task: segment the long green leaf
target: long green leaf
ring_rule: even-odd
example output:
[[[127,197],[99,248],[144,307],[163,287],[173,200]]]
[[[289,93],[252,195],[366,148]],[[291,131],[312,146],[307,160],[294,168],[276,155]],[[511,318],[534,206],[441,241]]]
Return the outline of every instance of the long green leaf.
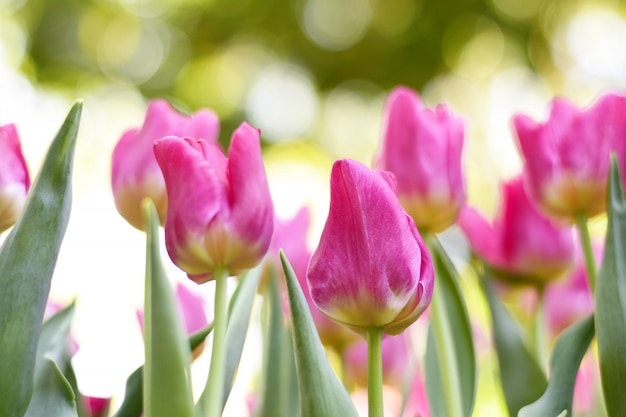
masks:
[[[304,295],[293,270],[287,259],[281,251],[280,256],[286,279],[290,305],[293,329],[292,338],[295,354],[300,396],[302,417],[327,417],[331,416],[352,417],[357,417],[358,415],[348,394],[334,372],[323,349]]]
[[[518,417],[557,417],[566,411],[569,416],[572,412],[572,402],[577,373],[581,362],[594,336],[594,317],[591,315],[570,327],[560,335],[554,347],[550,362],[550,378],[547,389],[541,397],[535,402],[522,408],[519,413]]]
[[[493,328],[493,334],[499,365],[501,383],[508,410],[510,416],[516,416],[522,407],[535,401],[543,394],[547,386],[546,376],[524,343],[521,332],[511,316],[496,296],[491,283],[489,274],[486,270],[482,282],[491,312]]]
[[[436,280],[431,309],[431,327],[428,334],[426,376],[426,385],[432,416],[443,416],[470,417],[473,410],[476,391],[477,370],[472,333],[468,312],[458,284],[459,277],[452,263],[441,245],[436,239],[432,239],[429,244],[436,272]],[[451,407],[454,400],[456,407]]]
[[[65,414],[58,414],[59,417],[66,416],[76,416],[75,394],[72,388],[68,387],[69,383],[63,375],[59,368],[65,369],[70,366],[70,356],[68,349],[70,343],[69,336],[70,327],[74,311],[74,302],[67,307],[60,311],[45,322],[42,327],[35,365],[33,394],[27,410],[25,416],[30,417],[37,417],[49,414],[52,403],[58,403],[60,408],[57,410]]]
[[[607,204],[608,218],[608,229],[605,243],[603,259],[596,284],[595,303],[596,307],[595,322],[598,346],[598,352],[602,383],[608,417],[626,416],[626,396],[624,392],[623,382],[626,374],[626,207],[617,160],[613,157],[611,161],[611,165]]]
[[[189,367],[191,355],[189,347],[185,342],[182,326],[173,292],[161,265],[158,232],[159,223],[157,211],[150,200],[146,205],[147,230],[145,307],[145,342],[144,395],[144,413],[146,417],[194,417],[192,390]]]
[[[40,172],[33,184],[22,215],[6,239],[0,254],[0,417],[23,416],[31,398],[36,353],[45,306],[57,257],[69,218],[71,203],[71,173],[76,139],[83,102],[77,100],[49,148]]]
[[[140,417],[143,413],[143,381],[144,365],[139,367],[127,378],[123,402],[115,415],[117,417]],[[192,351],[202,343],[213,329],[212,323],[205,328],[197,332],[190,336],[189,341],[190,351]]]

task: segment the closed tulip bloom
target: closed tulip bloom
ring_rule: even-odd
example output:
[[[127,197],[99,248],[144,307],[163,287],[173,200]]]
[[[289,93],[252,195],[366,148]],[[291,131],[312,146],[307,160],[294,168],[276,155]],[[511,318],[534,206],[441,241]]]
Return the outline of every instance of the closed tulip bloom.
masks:
[[[549,119],[543,123],[537,123],[525,115],[516,115],[513,119],[513,124],[519,146],[524,159],[527,185],[531,196],[547,214],[573,223],[577,216],[591,217],[605,210],[606,186],[609,164],[609,157],[614,127],[608,120],[608,112],[612,99],[608,96],[603,98],[588,110],[580,110],[566,100],[557,98],[552,101]]]
[[[150,198],[156,206],[162,225],[164,221],[167,208],[167,197],[163,176],[154,156],[153,145],[155,141],[166,136],[187,136],[204,139],[215,144],[219,131],[219,122],[216,115],[210,110],[201,110],[190,116],[186,116],[178,113],[164,100],[156,100],[149,103],[143,126],[139,129],[130,129],[123,134],[113,151],[111,180],[113,193],[116,207],[119,212],[130,224],[140,230],[145,230],[145,222],[141,203],[144,198]]]
[[[226,269],[232,276],[255,266],[262,260],[268,249],[273,232],[274,212],[260,149],[260,132],[244,122],[233,134],[227,158],[216,145],[205,140],[189,138],[166,137],[157,141],[154,146],[155,155],[164,176],[167,190],[168,210],[165,225],[165,239],[168,252],[174,263],[188,274],[193,281],[201,283],[212,279],[212,273],[218,269]]]
[[[464,138],[464,122],[455,116],[442,104],[431,110],[424,107],[417,93],[405,87],[398,87],[389,94],[385,107],[385,120],[382,146],[376,158],[376,168],[393,172],[397,179],[398,197],[402,205],[415,222],[421,233],[434,233],[441,232],[454,223],[459,211],[465,200],[465,191],[461,163]]]
[[[468,207],[463,208],[459,216],[458,223],[468,240],[474,252],[496,271],[497,275],[508,280],[542,285],[549,281],[558,279],[572,266],[574,259],[574,239],[572,229],[558,224],[541,213],[533,206],[526,195],[522,178],[519,176],[503,184],[501,205],[494,221],[490,223],[477,211]]]
[[[383,333],[399,334],[419,317],[429,304],[434,286],[434,275],[431,257],[412,219],[404,210],[397,199],[393,175],[387,172],[372,170],[360,163],[352,160],[338,160],[333,165],[330,184],[331,194],[330,211],[317,248],[313,254],[308,267],[307,277],[312,299],[317,307],[330,318],[363,334],[370,327],[382,328]]]
[[[0,233],[6,230],[10,227],[15,224],[20,215],[26,200],[27,194],[30,187],[30,179],[27,167],[22,153],[20,141],[15,126],[11,124],[0,127]]]

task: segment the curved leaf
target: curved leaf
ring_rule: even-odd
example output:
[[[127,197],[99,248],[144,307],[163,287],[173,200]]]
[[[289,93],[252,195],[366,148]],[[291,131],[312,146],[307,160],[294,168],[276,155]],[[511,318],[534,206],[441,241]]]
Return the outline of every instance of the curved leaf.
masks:
[[[606,408],[609,417],[626,416],[626,397],[624,393],[623,382],[626,375],[626,310],[626,204],[616,159],[612,157],[610,177],[607,195],[608,229],[605,243],[603,259],[596,284],[595,302],[596,308],[595,321],[600,369]]]
[[[145,311],[145,359],[143,393],[144,399],[144,413],[146,417],[194,417],[192,389],[189,368],[191,352],[184,340],[182,321],[179,315],[174,294],[166,277],[160,261],[160,249],[158,237],[159,218],[152,200],[146,203],[147,232],[145,299],[144,307]]]
[[[493,327],[493,334],[499,365],[501,383],[508,410],[510,416],[516,416],[522,407],[535,401],[543,394],[547,386],[546,376],[532,354],[528,350],[523,340],[520,330],[505,308],[495,294],[490,282],[489,274],[486,270],[482,282],[491,312]]]
[[[572,403],[576,378],[580,364],[594,336],[594,317],[592,315],[578,322],[570,327],[560,335],[554,347],[550,362],[550,378],[547,389],[541,397],[535,402],[522,408],[519,413],[518,417],[558,417],[565,411],[567,416],[572,414]]]
[[[286,279],[293,328],[292,338],[295,354],[301,406],[301,417],[326,417],[330,416],[353,417],[359,417],[350,397],[332,369],[324,351],[301,288],[291,266],[281,250],[280,255]]]
[[[76,101],[48,150],[42,168],[31,189],[22,215],[6,239],[0,253],[0,348],[0,417],[23,416],[31,397],[36,354],[45,307],[50,287],[50,282],[69,217],[71,205],[71,173],[76,139],[82,108],[82,101]]]
[[[432,416],[447,416],[468,417],[472,415],[476,391],[477,369],[469,315],[458,284],[458,275],[448,256],[436,238],[428,241],[436,272],[435,287],[431,304],[431,324],[428,335],[426,363],[426,385]]]

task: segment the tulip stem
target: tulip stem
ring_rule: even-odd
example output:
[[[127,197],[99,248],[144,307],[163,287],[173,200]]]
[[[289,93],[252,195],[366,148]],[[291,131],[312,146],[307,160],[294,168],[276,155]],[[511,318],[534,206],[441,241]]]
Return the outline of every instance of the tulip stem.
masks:
[[[213,341],[209,375],[207,384],[208,394],[205,398],[204,405],[204,417],[217,417],[221,416],[223,407],[223,402],[225,351],[226,353],[225,339],[228,320],[228,308],[227,285],[228,271],[225,269],[216,269],[213,274],[216,283],[213,328]]]
[[[595,292],[595,288],[597,269],[595,258],[593,251],[588,225],[587,217],[583,215],[576,215],[576,224],[579,231],[581,243],[582,243],[586,270],[589,284],[593,295]]]
[[[366,331],[368,350],[368,403],[369,417],[384,417],[383,408],[382,385],[382,327],[368,327]]]

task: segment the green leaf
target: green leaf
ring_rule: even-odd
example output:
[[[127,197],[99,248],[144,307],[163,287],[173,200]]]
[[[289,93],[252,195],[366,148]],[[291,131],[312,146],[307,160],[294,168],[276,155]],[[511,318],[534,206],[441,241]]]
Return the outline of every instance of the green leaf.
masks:
[[[22,215],[7,237],[0,253],[0,348],[0,417],[23,416],[31,397],[36,354],[45,307],[50,287],[50,282],[69,217],[71,204],[71,173],[76,139],[82,107],[82,101],[76,101],[48,150],[42,167],[31,189]]]
[[[445,416],[468,417],[472,415],[475,399],[477,374],[475,354],[469,315],[458,284],[458,275],[448,256],[438,240],[433,239],[428,243],[433,260],[436,274],[435,287],[431,304],[431,327],[428,334],[426,368],[426,385],[432,416]]]
[[[598,347],[599,364],[606,407],[609,417],[626,416],[626,396],[624,392],[623,382],[626,375],[626,220],[626,208],[619,170],[616,159],[612,157],[607,201],[608,223],[603,258],[596,285],[595,302],[596,308],[595,323]]]
[[[326,417],[331,416],[354,417],[358,416],[350,397],[334,372],[323,349],[308,306],[294,272],[282,250],[280,256],[286,279],[293,329],[292,338],[295,354],[300,396],[302,417]]]
[[[585,319],[578,322],[570,327],[560,335],[554,347],[550,362],[550,378],[547,389],[541,397],[535,402],[522,408],[519,413],[518,417],[557,417],[565,411],[570,416],[572,412],[572,402],[577,373],[581,362],[594,336],[594,317],[591,315]]]
[[[501,383],[508,410],[510,416],[516,416],[522,407],[535,401],[543,394],[547,386],[547,381],[544,373],[525,345],[520,331],[513,319],[497,297],[491,285],[489,273],[485,270],[485,275],[482,280],[483,286],[491,312],[493,328],[493,334],[499,365]]]
[[[125,392],[123,401],[115,416],[118,417],[140,417],[143,413],[143,380],[144,366],[142,365],[135,370],[127,379],[125,387]],[[190,351],[192,351],[203,342],[213,329],[213,325],[209,324],[208,326],[190,336],[189,341]]]
[[[192,390],[189,367],[192,353],[184,340],[182,321],[179,315],[175,298],[160,261],[160,249],[158,236],[159,226],[158,214],[151,200],[145,203],[147,223],[146,274],[145,297],[145,328],[144,332],[145,348],[145,360],[143,393],[144,397],[144,413],[146,417],[194,417]]]
[[[59,368],[67,368],[70,364],[70,356],[68,349],[70,342],[69,335],[71,323],[74,311],[74,302],[67,307],[60,311],[45,322],[42,327],[35,366],[33,395],[25,416],[30,417],[38,417],[44,415],[73,416],[77,415],[74,391]],[[50,410],[56,409],[57,413],[50,414]],[[59,408],[53,408],[57,403]]]
[[[268,328],[263,333],[265,337],[265,351],[263,369],[264,380],[262,390],[260,407],[256,417],[294,417],[294,410],[290,409],[290,402],[293,394],[291,390],[296,380],[291,380],[291,372],[295,367],[295,361],[290,346],[291,341],[283,323],[283,307],[275,274],[272,269],[266,293],[264,306],[269,319]],[[299,396],[296,391],[296,398]]]

